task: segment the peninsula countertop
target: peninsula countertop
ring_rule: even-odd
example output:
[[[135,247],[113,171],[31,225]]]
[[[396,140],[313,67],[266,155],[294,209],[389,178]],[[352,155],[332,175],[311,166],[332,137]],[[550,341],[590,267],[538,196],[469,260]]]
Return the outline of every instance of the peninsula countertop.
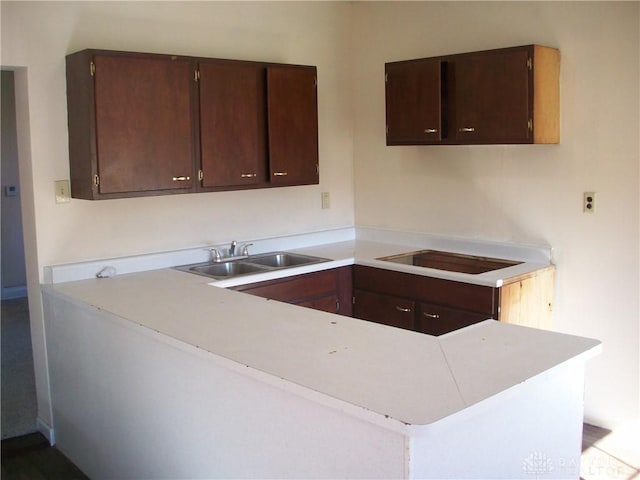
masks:
[[[213,288],[209,278],[167,268],[96,279],[90,279],[42,286],[46,293],[110,313],[127,325],[144,328],[233,362],[281,381],[283,386],[311,391],[320,401],[365,418],[377,417],[390,428],[403,429],[428,425],[516,386],[568,360],[597,354],[600,342],[596,340],[505,324],[490,320],[438,337],[431,336],[273,301],[223,288]],[[299,250],[332,259],[317,269],[356,263],[377,262],[373,256],[397,253],[396,247],[371,243],[341,242]],[[307,267],[291,270],[288,274],[305,273]],[[252,275],[249,281],[261,280]]]

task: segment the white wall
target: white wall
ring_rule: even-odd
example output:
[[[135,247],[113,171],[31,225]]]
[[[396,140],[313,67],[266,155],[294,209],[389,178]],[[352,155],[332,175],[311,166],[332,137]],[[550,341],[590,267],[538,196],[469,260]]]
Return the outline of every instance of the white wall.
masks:
[[[4,67],[18,68],[17,91],[24,96],[19,103],[19,127],[23,204],[26,230],[31,233],[26,254],[39,412],[40,419],[48,423],[50,419],[41,305],[38,286],[43,266],[84,260],[175,249],[236,240],[244,240],[353,225],[353,136],[351,80],[351,7],[348,3],[272,2],[0,2],[2,27],[0,64]],[[54,204],[54,180],[69,178],[65,66],[65,55],[86,48],[96,48],[317,65],[318,73],[320,185],[258,190],[99,201],[72,200],[70,204]],[[321,210],[321,191],[331,192],[331,209]]]
[[[639,224],[639,28],[639,2],[361,2],[355,7],[354,52],[356,223],[361,226],[377,226],[501,241],[552,245],[557,271],[554,325],[555,330],[602,339],[605,352],[588,366],[586,414],[589,421],[610,426],[638,416],[639,400]],[[384,62],[533,43],[557,47],[561,50],[561,144],[556,146],[451,146],[385,147]],[[596,214],[582,214],[582,194],[586,191],[597,191]]]

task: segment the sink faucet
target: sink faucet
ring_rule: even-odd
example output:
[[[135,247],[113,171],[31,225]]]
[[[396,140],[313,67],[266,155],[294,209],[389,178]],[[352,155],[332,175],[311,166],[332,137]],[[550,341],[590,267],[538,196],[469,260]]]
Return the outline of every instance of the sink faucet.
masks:
[[[229,256],[234,256],[235,254],[235,249],[237,245],[237,241],[233,240],[231,243],[229,250]]]

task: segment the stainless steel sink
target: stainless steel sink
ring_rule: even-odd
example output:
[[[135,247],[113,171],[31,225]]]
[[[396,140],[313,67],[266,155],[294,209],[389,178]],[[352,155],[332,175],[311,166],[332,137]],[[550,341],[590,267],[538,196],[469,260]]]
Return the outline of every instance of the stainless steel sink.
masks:
[[[193,264],[174,267],[179,270],[206,276],[217,279],[222,279],[245,275],[260,273],[281,269],[290,268],[317,263],[330,261],[328,259],[307,255],[297,254],[285,252],[272,252],[269,253],[239,258],[224,260],[220,262],[212,262]]]
[[[435,250],[422,250],[418,251],[383,257],[376,259],[390,262],[456,272],[474,274],[478,274],[500,269],[520,264],[521,262],[496,258],[475,256]]]
[[[227,262],[217,263],[194,266],[189,268],[189,271],[209,276],[218,277],[229,277],[264,271],[267,270],[257,265],[249,264],[239,261],[229,261]]]
[[[323,262],[327,261],[327,259],[304,255],[281,252],[272,253],[251,257],[246,261],[256,264],[274,268],[284,268],[304,265]]]

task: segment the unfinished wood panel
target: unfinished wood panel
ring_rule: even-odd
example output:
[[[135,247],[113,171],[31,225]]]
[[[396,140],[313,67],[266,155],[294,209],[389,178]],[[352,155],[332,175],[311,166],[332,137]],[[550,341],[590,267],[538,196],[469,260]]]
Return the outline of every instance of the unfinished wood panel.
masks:
[[[559,144],[560,130],[559,120],[560,116],[560,89],[559,85],[560,63],[560,53],[558,49],[535,45],[533,65],[534,86],[533,112],[534,144]]]
[[[504,285],[500,288],[499,299],[500,309],[497,317],[502,322],[524,326],[545,329],[551,329],[555,267],[550,266],[544,269],[537,271],[535,275]]]

